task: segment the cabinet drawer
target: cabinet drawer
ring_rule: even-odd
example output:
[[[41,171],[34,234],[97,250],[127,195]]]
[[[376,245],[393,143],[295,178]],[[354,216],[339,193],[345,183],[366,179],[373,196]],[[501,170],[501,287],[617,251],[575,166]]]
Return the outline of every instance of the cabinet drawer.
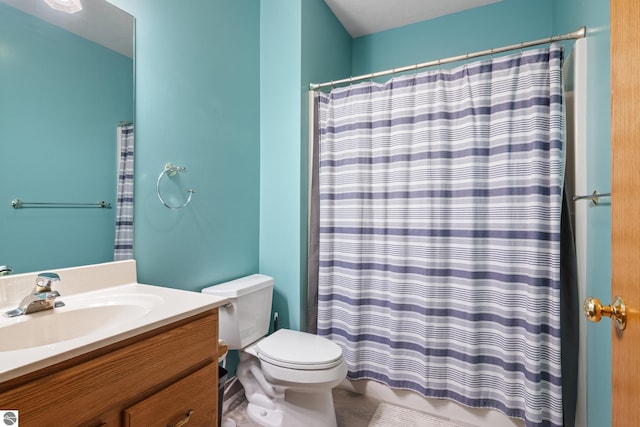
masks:
[[[217,425],[216,411],[217,413],[218,373],[218,367],[217,363],[211,363],[188,376],[170,385],[144,400],[130,407],[124,411],[124,427],[176,426],[181,421],[188,419],[183,425],[186,427],[213,426]]]

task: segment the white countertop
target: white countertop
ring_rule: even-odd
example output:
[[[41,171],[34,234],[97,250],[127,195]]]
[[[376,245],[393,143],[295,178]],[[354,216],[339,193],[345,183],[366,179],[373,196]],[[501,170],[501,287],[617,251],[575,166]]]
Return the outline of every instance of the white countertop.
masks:
[[[65,306],[36,313],[9,318],[0,315],[0,382],[14,378],[189,317],[226,304],[227,299],[200,293],[137,283],[135,277],[135,261],[126,261],[50,271],[59,273],[61,280],[58,290],[62,295],[56,299],[64,302]],[[0,296],[0,314],[16,307],[15,295],[25,296],[29,291],[24,292],[25,286],[32,289],[37,273],[0,278],[0,288],[5,290]],[[63,331],[47,330],[60,324],[76,326],[65,326]],[[31,325],[38,325],[44,335],[34,334]],[[22,293],[17,292],[16,288],[22,289]],[[6,291],[13,286],[13,292]],[[70,283],[79,279],[80,283]]]

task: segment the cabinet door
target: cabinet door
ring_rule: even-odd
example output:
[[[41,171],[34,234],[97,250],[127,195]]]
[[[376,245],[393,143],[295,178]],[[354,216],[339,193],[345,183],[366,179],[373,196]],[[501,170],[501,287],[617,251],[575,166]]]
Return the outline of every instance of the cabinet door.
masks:
[[[211,363],[179,381],[172,384],[146,399],[125,410],[124,415],[124,427],[179,426],[217,426],[218,364]]]

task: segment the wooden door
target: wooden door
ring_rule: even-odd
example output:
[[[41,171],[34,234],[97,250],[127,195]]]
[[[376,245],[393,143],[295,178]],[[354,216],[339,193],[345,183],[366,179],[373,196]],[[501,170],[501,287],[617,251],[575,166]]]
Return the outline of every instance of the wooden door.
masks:
[[[627,327],[622,334],[613,329],[612,350],[612,426],[632,426],[640,424],[640,316],[638,311],[640,307],[640,2],[636,0],[611,0],[611,103],[612,199],[612,296],[619,295],[623,297],[628,313]]]

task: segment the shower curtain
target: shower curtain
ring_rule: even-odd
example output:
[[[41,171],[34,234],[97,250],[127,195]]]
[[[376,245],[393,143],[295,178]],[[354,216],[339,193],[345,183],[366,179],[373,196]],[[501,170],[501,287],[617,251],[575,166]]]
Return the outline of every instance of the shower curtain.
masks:
[[[117,202],[114,253],[114,260],[122,260],[133,259],[134,217],[134,126],[131,124],[119,126],[117,129],[117,135],[119,151],[119,158],[117,188]]]
[[[429,397],[450,399],[471,407],[495,408],[508,416],[524,419],[527,426],[563,426],[560,314],[560,227],[564,166],[564,124],[560,45],[469,63],[457,68],[397,77],[384,84],[363,83],[316,94],[318,153],[318,268],[309,267],[311,277],[317,270],[317,333],[341,344],[351,379],[373,379],[397,388],[413,390]]]

